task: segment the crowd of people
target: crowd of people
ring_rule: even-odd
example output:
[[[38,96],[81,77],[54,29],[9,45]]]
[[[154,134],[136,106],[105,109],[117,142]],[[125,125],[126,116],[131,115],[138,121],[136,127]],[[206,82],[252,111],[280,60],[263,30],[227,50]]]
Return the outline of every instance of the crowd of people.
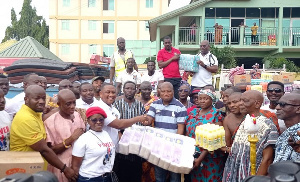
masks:
[[[271,104],[263,106],[264,99],[262,93],[253,90],[242,92],[239,88],[231,87],[220,93],[221,97],[217,98],[212,82],[211,74],[217,72],[218,66],[218,60],[210,51],[209,41],[201,41],[200,48],[199,73],[188,73],[192,78],[191,85],[181,79],[178,64],[181,52],[174,48],[170,37],[165,37],[163,40],[164,48],[157,53],[157,63],[162,72],[156,69],[156,62],[150,60],[147,64],[147,73],[141,77],[136,65],[133,52],[126,50],[124,37],[117,40],[118,49],[112,57],[110,83],[106,83],[104,78],[100,76],[93,78],[91,83],[72,83],[68,80],[63,80],[59,83],[58,94],[51,97],[46,94],[47,83],[45,78],[34,73],[26,75],[23,82],[24,91],[11,99],[5,97],[9,90],[9,79],[4,75],[0,75],[0,151],[38,151],[45,160],[44,170],[50,171],[56,175],[60,182],[69,181],[93,181],[148,182],[164,182],[168,180],[172,182],[181,182],[181,174],[175,173],[156,166],[133,154],[123,155],[118,153],[118,143],[125,129],[135,124],[155,127],[171,133],[175,133],[195,138],[195,131],[197,126],[209,123],[223,126],[225,130],[226,145],[212,153],[200,147],[195,147],[194,162],[190,174],[184,175],[184,181],[221,181],[228,182],[241,181],[250,175],[250,146],[245,129],[245,116],[250,115],[255,117],[260,128],[257,134],[258,139],[256,157],[256,175],[267,175],[269,165],[276,162],[290,160],[299,160],[300,136],[296,133],[300,128],[300,96],[298,90],[291,93],[284,93],[284,86],[281,82],[273,81],[268,84],[266,93]]]

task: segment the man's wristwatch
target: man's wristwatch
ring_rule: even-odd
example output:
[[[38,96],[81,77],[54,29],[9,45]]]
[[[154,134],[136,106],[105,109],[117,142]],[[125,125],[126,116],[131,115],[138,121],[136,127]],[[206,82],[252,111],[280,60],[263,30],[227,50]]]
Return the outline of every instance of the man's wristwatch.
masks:
[[[204,65],[204,68],[207,69],[207,65]]]

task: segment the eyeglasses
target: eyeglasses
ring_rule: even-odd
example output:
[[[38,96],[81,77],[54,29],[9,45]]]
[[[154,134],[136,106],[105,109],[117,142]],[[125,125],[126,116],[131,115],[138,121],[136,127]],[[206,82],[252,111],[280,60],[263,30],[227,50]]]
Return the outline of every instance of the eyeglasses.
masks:
[[[289,104],[284,102],[276,102],[276,105],[278,105],[282,108],[283,108],[287,105],[294,106],[300,106],[300,105]]]
[[[194,96],[191,98],[194,100],[198,100],[198,95]]]
[[[100,122],[104,122],[104,118],[98,118],[100,119],[94,118],[96,119],[90,119],[93,123],[97,123],[99,121]]]
[[[186,93],[190,91],[187,89],[180,89],[177,91],[182,92],[186,92]]]
[[[283,90],[278,88],[274,88],[272,89],[268,89],[267,92],[271,92],[270,93],[274,91],[276,92],[274,93],[281,93],[282,91]]]

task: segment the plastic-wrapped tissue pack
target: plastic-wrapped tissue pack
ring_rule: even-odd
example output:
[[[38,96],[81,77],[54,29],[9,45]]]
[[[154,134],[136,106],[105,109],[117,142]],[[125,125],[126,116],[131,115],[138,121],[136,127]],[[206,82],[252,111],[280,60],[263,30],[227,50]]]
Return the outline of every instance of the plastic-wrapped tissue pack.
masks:
[[[200,57],[196,55],[182,54],[180,55],[179,64],[179,69],[181,70],[194,72],[198,72],[199,70],[199,66],[196,62],[200,60]]]
[[[194,159],[193,154],[195,150],[195,139],[181,135],[171,133],[158,129],[147,126],[135,126],[125,129],[122,137],[119,143],[119,152],[123,154],[128,155],[129,153],[138,155],[149,161],[149,162],[162,168],[173,172],[180,173],[188,174],[191,170],[193,166]]]

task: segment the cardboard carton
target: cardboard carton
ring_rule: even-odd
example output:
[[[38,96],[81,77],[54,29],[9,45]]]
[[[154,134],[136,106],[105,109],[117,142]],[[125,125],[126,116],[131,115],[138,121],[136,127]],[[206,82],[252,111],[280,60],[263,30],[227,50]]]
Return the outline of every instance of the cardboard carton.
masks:
[[[21,152],[5,151],[1,151],[0,154],[0,178],[16,173],[27,173],[32,174],[43,170],[44,162],[44,161],[39,152]]]
[[[244,74],[246,75],[235,75],[234,78],[234,85],[239,85],[243,84],[248,85],[246,84],[251,84],[251,77],[252,76],[248,75]]]
[[[280,75],[292,76],[295,77],[296,76],[296,72],[280,72]]]
[[[284,83],[284,84],[289,83],[293,83],[295,79],[295,75],[291,74],[283,74],[279,75],[274,75],[273,77],[273,81],[278,81]]]

